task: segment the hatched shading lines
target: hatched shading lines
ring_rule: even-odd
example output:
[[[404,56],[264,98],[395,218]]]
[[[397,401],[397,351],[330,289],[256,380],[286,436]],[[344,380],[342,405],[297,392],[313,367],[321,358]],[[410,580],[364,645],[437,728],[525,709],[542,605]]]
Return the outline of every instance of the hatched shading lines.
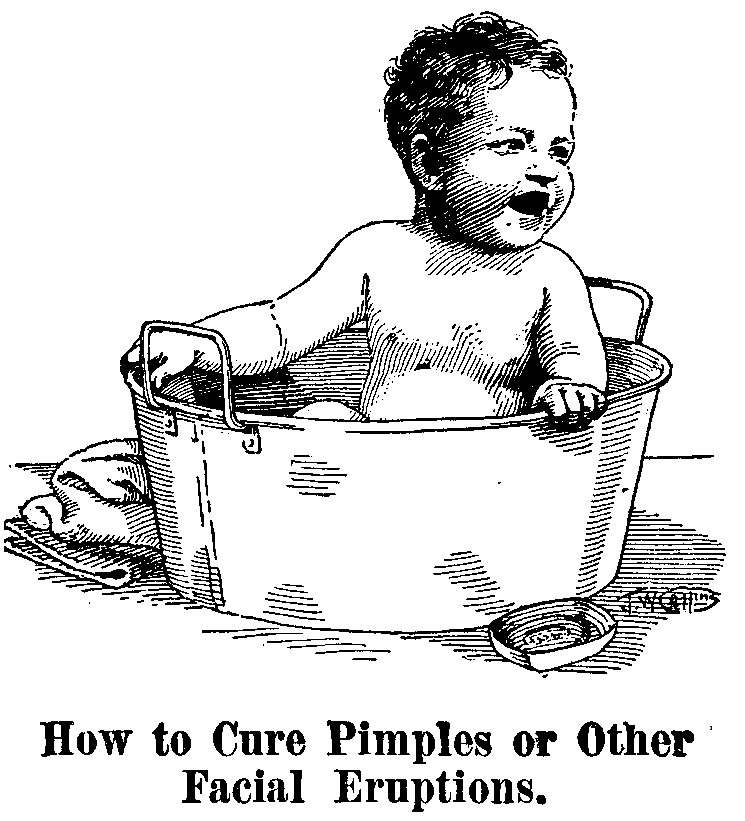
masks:
[[[456,585],[466,590],[471,590],[475,588],[484,595],[465,596],[464,606],[485,615],[495,615],[503,611],[505,606],[504,600],[498,597],[497,593],[500,589],[498,583],[490,577],[479,556],[471,551],[459,551],[450,554],[441,565],[436,565],[433,570],[434,576],[446,576],[451,584]]]
[[[283,631],[279,628],[257,628],[241,630],[204,630],[203,633],[214,633],[231,634],[230,639],[265,639],[262,645],[281,645],[290,650],[312,650],[314,655],[345,654],[365,654],[358,657],[362,660],[378,660],[370,654],[388,654],[392,652],[390,649],[382,648],[373,649],[363,642],[344,641],[338,636],[313,635],[309,637],[301,632],[291,632]]]
[[[302,585],[287,585],[283,584],[270,589],[265,596],[265,601],[268,605],[263,610],[264,615],[286,617],[303,620],[320,622],[325,621],[320,606]]]
[[[297,490],[300,495],[331,496],[336,494],[335,487],[348,475],[339,468],[332,466],[327,462],[322,460],[315,460],[306,455],[295,454],[290,460],[289,482],[286,486],[291,489]]]

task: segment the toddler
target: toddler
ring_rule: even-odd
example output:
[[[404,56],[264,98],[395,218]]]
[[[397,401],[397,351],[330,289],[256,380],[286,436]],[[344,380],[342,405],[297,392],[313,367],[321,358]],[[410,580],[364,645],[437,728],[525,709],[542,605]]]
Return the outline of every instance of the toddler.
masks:
[[[259,374],[286,365],[353,324],[366,319],[372,359],[358,411],[370,420],[507,416],[537,407],[570,424],[597,417],[605,406],[606,366],[603,347],[583,276],[569,255],[543,239],[564,213],[572,197],[573,183],[568,166],[574,147],[573,124],[575,102],[566,59],[553,41],[540,41],[531,30],[490,12],[458,19],[452,28],[428,28],[418,34],[386,73],[385,115],[389,137],[415,190],[415,210],[412,220],[371,223],[346,235],[307,280],[279,298],[223,311],[197,323],[220,332],[228,342],[236,375]],[[194,363],[202,367],[218,367],[212,342],[177,334],[155,334],[152,341],[153,377],[156,388]],[[127,355],[131,365],[140,360],[139,345]]]

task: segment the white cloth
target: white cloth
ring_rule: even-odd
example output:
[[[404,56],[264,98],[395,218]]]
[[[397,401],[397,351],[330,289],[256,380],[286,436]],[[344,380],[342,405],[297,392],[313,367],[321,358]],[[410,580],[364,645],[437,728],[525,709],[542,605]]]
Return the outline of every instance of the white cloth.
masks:
[[[53,494],[36,497],[27,502],[20,513],[27,522],[38,529],[49,531],[63,540],[88,543],[146,545],[156,548],[160,546],[152,501],[150,496],[146,471],[137,439],[122,439],[94,444],[71,455],[58,466],[51,479]]]

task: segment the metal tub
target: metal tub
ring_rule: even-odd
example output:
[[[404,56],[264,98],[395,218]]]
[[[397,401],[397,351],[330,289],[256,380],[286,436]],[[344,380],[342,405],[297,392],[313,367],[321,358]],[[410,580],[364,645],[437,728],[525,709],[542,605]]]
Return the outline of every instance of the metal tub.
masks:
[[[354,422],[291,418],[292,411],[317,399],[334,399],[352,403],[358,398],[370,358],[364,328],[350,330],[280,372],[231,384],[229,354],[222,338],[210,332],[224,355],[221,379],[195,372],[166,397],[154,395],[147,380],[129,376],[138,430],[148,469],[169,582],[185,596],[219,610],[289,624],[354,630],[409,631],[482,626],[511,607],[561,598],[590,596],[610,583],[617,572],[657,394],[672,370],[667,358],[638,342],[606,339],[610,398],[607,412],[583,431],[563,432],[552,428],[543,412],[504,418]],[[591,279],[592,287],[623,289],[643,299],[636,335],[640,340],[651,303],[644,291],[627,284]],[[142,332],[146,348],[151,332],[166,329],[184,332],[188,327],[148,322]]]

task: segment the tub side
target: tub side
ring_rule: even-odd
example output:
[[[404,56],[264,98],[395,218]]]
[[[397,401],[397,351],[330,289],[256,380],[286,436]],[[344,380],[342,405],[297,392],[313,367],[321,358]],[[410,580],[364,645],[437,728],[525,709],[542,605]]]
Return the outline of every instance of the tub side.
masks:
[[[658,367],[650,376],[649,361],[641,370],[648,381],[613,398],[606,414],[582,432],[560,432],[551,427],[543,414],[492,420],[420,420],[397,423],[347,423],[260,416],[246,417],[262,441],[259,452],[246,447],[245,435],[222,426],[218,412],[187,413],[149,408],[134,389],[136,415],[152,486],[169,579],[180,593],[210,606],[271,621],[346,629],[405,631],[481,626],[512,606],[591,593],[611,582],[618,565],[657,389],[667,376],[663,361],[647,355]]]
[[[219,607],[224,603],[215,551],[215,528],[209,501],[209,482],[207,462],[196,434],[198,422],[174,416],[167,411],[148,407],[141,396],[134,394],[133,399],[138,434],[141,442],[153,498],[167,577],[174,588],[186,597],[211,607]]]

